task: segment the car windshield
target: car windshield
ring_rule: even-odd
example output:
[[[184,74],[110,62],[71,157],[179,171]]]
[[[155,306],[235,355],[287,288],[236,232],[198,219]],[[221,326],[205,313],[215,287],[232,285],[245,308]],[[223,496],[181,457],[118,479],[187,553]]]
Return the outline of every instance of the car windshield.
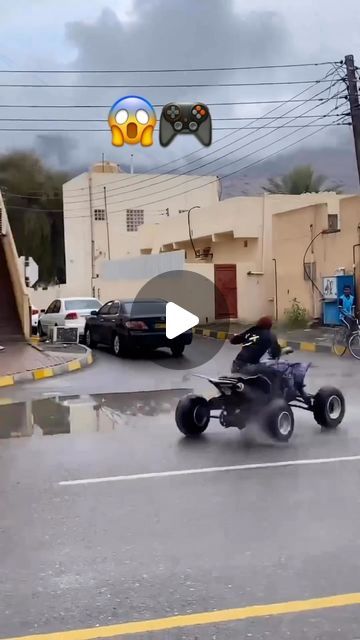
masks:
[[[65,308],[67,311],[76,310],[97,310],[101,307],[101,303],[97,300],[92,298],[93,299],[81,299],[65,300]]]
[[[125,310],[128,314],[133,316],[150,315],[165,315],[166,311],[166,303],[161,301],[144,301],[142,302],[131,302],[125,304]]]

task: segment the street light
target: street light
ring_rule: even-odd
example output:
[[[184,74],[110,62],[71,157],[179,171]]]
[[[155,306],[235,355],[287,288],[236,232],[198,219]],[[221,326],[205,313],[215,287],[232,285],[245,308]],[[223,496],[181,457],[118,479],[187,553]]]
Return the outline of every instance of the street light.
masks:
[[[191,232],[190,215],[190,214],[193,209],[199,208],[201,207],[197,205],[195,206],[194,206],[189,209],[187,214],[188,222],[189,238],[194,252],[195,258],[196,256],[196,250],[193,241]]]

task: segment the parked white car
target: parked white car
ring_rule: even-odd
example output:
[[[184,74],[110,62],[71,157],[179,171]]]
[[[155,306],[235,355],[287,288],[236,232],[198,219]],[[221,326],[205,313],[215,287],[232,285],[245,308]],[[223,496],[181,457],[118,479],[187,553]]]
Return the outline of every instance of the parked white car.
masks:
[[[42,337],[49,335],[51,330],[55,326],[77,328],[79,329],[79,337],[83,339],[86,317],[90,315],[92,311],[97,311],[102,305],[100,301],[96,298],[76,297],[70,297],[68,298],[59,298],[53,301],[46,310],[42,310],[38,324],[38,334]]]
[[[32,318],[31,316],[32,335],[36,335],[38,331],[39,313],[39,309],[35,308],[32,304],[31,309]]]

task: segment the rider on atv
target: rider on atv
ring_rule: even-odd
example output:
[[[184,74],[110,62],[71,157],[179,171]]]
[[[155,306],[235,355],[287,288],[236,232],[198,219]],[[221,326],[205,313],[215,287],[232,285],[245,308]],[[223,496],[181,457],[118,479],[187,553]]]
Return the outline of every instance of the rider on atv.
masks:
[[[259,319],[255,325],[244,332],[233,336],[230,340],[233,345],[241,344],[242,348],[232,364],[231,372],[251,376],[260,375],[270,382],[273,394],[279,394],[289,398],[298,395],[307,403],[310,396],[306,393],[304,383],[305,376],[310,364],[297,363],[290,365],[285,362],[279,362],[279,357],[283,353],[276,336],[272,331],[272,319],[267,316]],[[269,360],[267,365],[260,360],[266,353],[275,361],[274,365]]]
[[[231,344],[236,345],[242,345],[242,349],[233,362],[231,372],[234,373],[243,373],[249,375],[253,375],[260,374],[266,377],[273,385],[273,390],[280,391],[282,384],[282,374],[274,369],[260,362],[262,357],[268,352],[271,358],[276,359],[280,357],[281,353],[281,347],[275,334],[271,331],[272,327],[272,319],[268,315],[260,318],[256,324],[240,334],[235,334],[230,340]]]

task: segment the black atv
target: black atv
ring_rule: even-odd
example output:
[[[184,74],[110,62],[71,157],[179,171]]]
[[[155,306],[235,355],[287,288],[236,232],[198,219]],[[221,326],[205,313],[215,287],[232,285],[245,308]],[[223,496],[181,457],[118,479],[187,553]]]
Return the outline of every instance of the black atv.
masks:
[[[198,376],[207,379],[220,393],[209,399],[193,394],[185,396],[178,402],[175,415],[176,423],[180,431],[187,437],[197,437],[205,431],[211,418],[217,418],[224,428],[233,427],[244,429],[251,420],[259,421],[273,438],[281,442],[287,442],[292,435],[294,428],[294,419],[293,408],[298,408],[312,412],[315,420],[321,427],[328,429],[337,427],[343,420],[345,413],[345,400],[340,390],[330,386],[321,387],[316,394],[305,393],[304,379],[311,364],[295,363],[280,361],[271,364],[268,360],[267,364],[281,373],[283,377],[282,391],[274,393],[273,383],[265,375],[259,374],[254,375],[234,374],[217,378]],[[282,353],[289,353],[293,350],[287,349]]]

